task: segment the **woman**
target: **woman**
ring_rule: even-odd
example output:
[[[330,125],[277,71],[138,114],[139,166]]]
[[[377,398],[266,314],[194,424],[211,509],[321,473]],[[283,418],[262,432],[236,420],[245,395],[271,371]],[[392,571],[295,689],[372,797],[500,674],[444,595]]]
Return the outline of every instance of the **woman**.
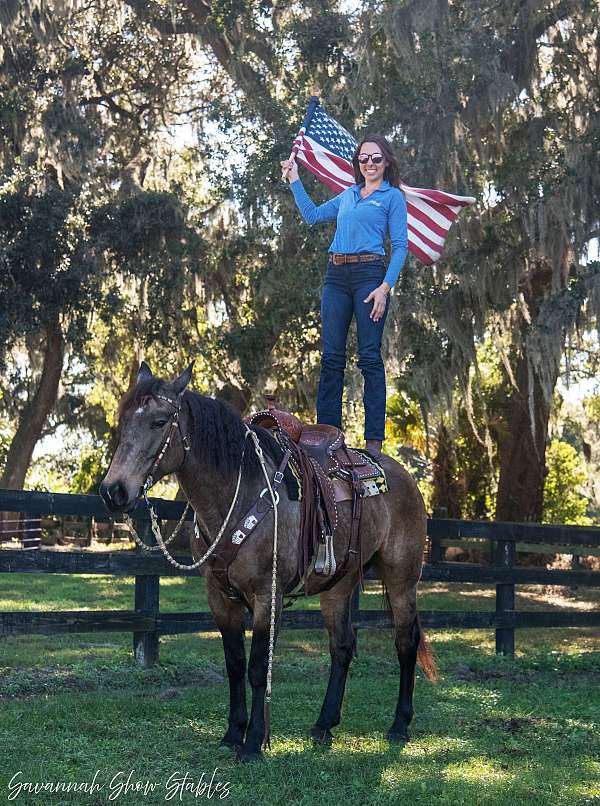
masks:
[[[294,159],[282,161],[283,176],[288,179],[297,205],[306,223],[311,224],[337,220],[336,234],[329,249],[329,259],[321,300],[322,344],[321,372],[317,400],[317,422],[341,427],[343,382],[346,359],[346,340],[352,316],[356,316],[359,358],[358,364],[364,379],[365,439],[367,448],[376,458],[380,458],[385,432],[386,386],[384,365],[381,356],[381,341],[389,304],[389,293],[397,279],[406,257],[407,249],[407,223],[405,198],[399,187],[399,167],[390,145],[382,135],[375,134],[365,137],[356,150],[353,161],[356,184],[324,204],[316,206],[306,192],[299,178]],[[384,241],[388,231],[392,248],[392,255],[387,271],[384,263]]]

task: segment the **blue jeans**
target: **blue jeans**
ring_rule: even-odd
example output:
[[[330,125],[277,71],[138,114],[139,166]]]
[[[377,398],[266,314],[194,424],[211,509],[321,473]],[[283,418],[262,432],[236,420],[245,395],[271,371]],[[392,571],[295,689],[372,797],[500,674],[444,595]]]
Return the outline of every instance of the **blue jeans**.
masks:
[[[385,439],[386,383],[384,366],[381,354],[381,341],[389,306],[389,296],[384,314],[376,323],[370,317],[374,302],[364,303],[365,297],[383,282],[386,270],[383,260],[339,265],[329,262],[325,278],[321,302],[321,327],[323,351],[321,361],[321,370],[317,400],[317,422],[341,427],[343,386],[346,361],[346,340],[352,317],[356,316],[359,358],[358,364],[364,379],[363,399],[365,414],[364,439]]]

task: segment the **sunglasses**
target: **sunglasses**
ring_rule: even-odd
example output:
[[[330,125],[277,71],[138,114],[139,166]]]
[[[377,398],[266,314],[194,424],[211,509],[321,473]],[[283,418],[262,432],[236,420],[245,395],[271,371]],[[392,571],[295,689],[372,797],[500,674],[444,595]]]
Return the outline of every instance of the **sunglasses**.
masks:
[[[378,165],[382,163],[384,158],[381,154],[361,154],[357,157],[359,164],[367,164],[370,158],[373,165]]]

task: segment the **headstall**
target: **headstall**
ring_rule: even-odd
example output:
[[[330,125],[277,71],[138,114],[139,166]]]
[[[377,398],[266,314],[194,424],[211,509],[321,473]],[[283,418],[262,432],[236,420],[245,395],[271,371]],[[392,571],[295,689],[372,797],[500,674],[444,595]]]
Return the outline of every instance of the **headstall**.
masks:
[[[153,477],[169,446],[175,429],[179,429],[181,439],[184,450],[184,462],[185,460],[185,455],[190,449],[188,438],[182,431],[179,417],[181,410],[181,396],[178,396],[176,402],[165,396],[156,394],[155,397],[170,404],[175,410],[171,416],[172,418],[171,425],[165,441],[152,465],[143,487],[143,494],[146,498],[146,492],[150,489],[154,482]]]

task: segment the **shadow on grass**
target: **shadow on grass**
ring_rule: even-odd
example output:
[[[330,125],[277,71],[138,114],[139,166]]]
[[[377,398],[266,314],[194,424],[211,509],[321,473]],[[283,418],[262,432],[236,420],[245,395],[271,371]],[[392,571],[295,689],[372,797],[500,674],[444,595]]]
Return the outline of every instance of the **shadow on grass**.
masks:
[[[24,771],[31,780],[91,780],[96,769],[102,768],[105,778],[115,771],[134,769],[136,777],[165,782],[177,770],[188,770],[196,777],[217,767],[231,784],[231,804],[337,804],[344,799],[352,803],[447,803],[451,804],[584,803],[597,782],[598,724],[599,707],[588,684],[579,685],[576,672],[591,661],[582,657],[571,663],[571,674],[556,684],[557,676],[549,662],[538,669],[534,680],[515,682],[514,676],[524,664],[479,653],[466,641],[444,646],[441,683],[435,687],[419,679],[416,692],[416,717],[412,727],[413,740],[403,748],[391,747],[383,737],[392,720],[398,685],[398,665],[377,655],[380,641],[365,635],[362,654],[351,668],[343,717],[331,751],[313,748],[307,734],[316,717],[326,686],[326,675],[316,674],[328,656],[323,635],[322,654],[283,651],[276,660],[273,712],[273,749],[259,765],[237,765],[229,754],[218,751],[217,744],[226,727],[228,694],[225,682],[199,682],[198,676],[217,656],[222,664],[220,642],[216,636],[209,640],[188,638],[184,642],[168,639],[160,666],[146,672],[133,666],[124,653],[105,666],[92,658],[67,670],[94,684],[91,689],[73,687],[73,681],[55,673],[53,696],[47,699],[48,690],[3,702],[3,730],[12,747],[19,747]],[[0,758],[1,780],[6,780],[12,768],[11,753]],[[504,676],[491,678],[479,673],[497,668]],[[143,803],[164,803],[164,791],[154,799],[144,797]],[[161,698],[166,685],[178,687],[172,696]],[[464,668],[472,671],[474,679],[464,679]],[[462,664],[463,678],[450,663]],[[301,643],[308,640],[307,635],[292,634]]]

